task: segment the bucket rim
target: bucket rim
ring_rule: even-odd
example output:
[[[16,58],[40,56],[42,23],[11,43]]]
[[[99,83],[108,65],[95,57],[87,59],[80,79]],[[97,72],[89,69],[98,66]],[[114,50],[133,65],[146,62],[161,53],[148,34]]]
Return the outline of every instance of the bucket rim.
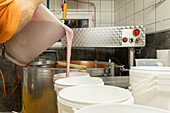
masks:
[[[83,85],[83,86],[79,86],[69,87],[62,89],[59,93],[59,98],[61,98],[67,101],[73,102],[84,103],[94,104],[107,103],[117,103],[125,101],[129,99],[130,97],[131,99],[132,93],[126,89],[118,87],[106,85]],[[100,101],[93,100],[93,102],[91,99],[91,101],[84,99],[86,100],[83,100],[72,98],[65,96],[63,96],[63,93],[65,93],[65,91],[70,90],[77,88],[82,88],[85,87],[85,88],[88,87],[103,87],[103,88],[105,87],[115,89],[119,89],[123,92],[125,92],[122,94],[125,94],[126,91],[126,96],[120,99],[110,100],[108,100],[104,102],[100,100]]]
[[[158,111],[157,113],[159,112],[162,113],[169,113],[169,111],[157,108],[148,106],[138,105],[130,104],[132,105],[126,104],[122,104],[108,103],[110,104],[106,103],[108,104],[101,104],[89,106],[81,109],[75,112],[76,113],[83,113],[81,112],[85,113],[82,111],[86,111],[88,108],[89,110],[92,109],[99,107],[97,108],[103,108],[105,106],[112,106],[114,108],[122,107],[122,109],[120,109],[121,111],[123,109],[124,111],[126,107],[128,111],[128,108],[136,108],[136,110],[144,109],[145,111],[149,110],[147,111],[152,111],[153,109],[153,112]]]

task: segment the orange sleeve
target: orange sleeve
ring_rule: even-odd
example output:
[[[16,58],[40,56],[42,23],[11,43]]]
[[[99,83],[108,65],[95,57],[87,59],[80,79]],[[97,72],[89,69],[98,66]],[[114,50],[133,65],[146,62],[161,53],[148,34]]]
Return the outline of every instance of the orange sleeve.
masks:
[[[21,15],[21,10],[20,1],[18,0],[1,0],[0,3],[0,43],[3,43],[10,39],[15,33],[17,30],[19,23]]]

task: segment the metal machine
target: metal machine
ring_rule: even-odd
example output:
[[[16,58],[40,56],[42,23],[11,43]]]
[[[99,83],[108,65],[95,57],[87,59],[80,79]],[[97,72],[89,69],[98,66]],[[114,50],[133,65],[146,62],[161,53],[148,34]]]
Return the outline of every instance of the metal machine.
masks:
[[[144,47],[145,45],[145,30],[143,26],[124,26],[120,27],[107,27],[89,28],[73,28],[74,35],[72,47],[79,47],[77,48],[86,47],[123,47]],[[66,46],[66,38],[63,38],[62,40],[62,44],[65,48]]]
[[[120,26],[118,27],[108,27],[90,28],[75,28],[73,29],[74,35],[72,47],[74,48],[78,48],[87,47],[87,48],[92,47],[100,47],[107,48],[112,47],[116,48],[125,47],[129,48],[129,66],[133,66],[134,62],[134,48],[137,47],[144,47],[145,45],[145,28],[142,26],[124,26],[120,27]],[[65,47],[66,47],[66,38],[63,38],[62,41],[62,46]]]
[[[120,26],[116,27],[108,27],[88,28],[73,28],[74,35],[72,47],[75,48],[123,48],[128,48],[128,62],[129,66],[127,67],[130,67],[134,65],[134,58],[135,48],[138,47],[144,47],[146,43],[145,34],[145,28],[142,26]],[[112,60],[109,60],[109,62],[95,61],[95,68],[91,68],[87,69],[87,72],[89,72],[91,76],[97,76],[104,75],[104,77],[102,78],[109,80],[113,79],[117,81],[117,79],[122,80],[122,78],[125,78],[126,79],[126,83],[128,83],[128,77],[126,76],[119,78],[118,77],[115,79],[116,66],[117,67],[119,68],[119,71],[128,71],[128,69],[124,69],[124,66],[120,66],[113,64],[115,63],[110,61]],[[107,65],[110,67],[106,68],[97,68],[96,64],[100,64]],[[62,46],[65,47],[67,42],[66,38],[63,38],[61,42],[62,42]],[[109,79],[106,77],[110,77]]]

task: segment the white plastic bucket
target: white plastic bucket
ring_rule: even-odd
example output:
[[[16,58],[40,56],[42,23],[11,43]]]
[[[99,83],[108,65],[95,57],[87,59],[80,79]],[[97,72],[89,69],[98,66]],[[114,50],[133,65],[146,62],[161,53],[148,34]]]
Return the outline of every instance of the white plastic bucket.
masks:
[[[131,92],[125,89],[112,86],[96,86],[92,85],[90,86],[78,86],[66,88],[62,90],[59,92],[58,101],[58,105],[59,113],[74,113],[75,110],[78,110],[88,106],[93,105],[107,103],[116,103],[129,104],[133,104],[134,100],[133,99]]]
[[[170,86],[164,86],[158,85],[160,86],[155,86],[145,89],[147,90],[139,91],[137,92],[133,94],[133,95],[135,99],[135,103],[137,104],[149,106],[155,107],[167,110],[170,110],[170,96],[169,98],[170,90]]]
[[[89,73],[81,72],[70,72],[69,76],[70,75],[69,77],[90,77]],[[53,80],[54,82],[59,79],[64,78],[66,77],[66,73],[58,73],[60,74],[56,74],[53,76]]]
[[[141,82],[145,80],[150,78],[151,76],[155,76],[157,80],[162,81],[166,80],[170,80],[170,68],[168,67],[131,67],[130,72],[129,70],[130,76],[130,83],[131,85],[135,85],[137,82]]]
[[[160,79],[170,79],[170,70],[169,72],[159,71],[155,71],[149,70],[151,71],[136,70],[131,69],[130,71],[130,75],[131,77],[136,76],[140,77],[145,78],[155,75]]]
[[[159,108],[167,110],[170,110],[170,95],[169,97],[170,91],[170,68],[168,67],[132,67],[130,71],[130,83],[132,85],[128,88],[131,90],[135,100],[135,104],[145,105]]]
[[[136,66],[165,66],[165,61],[161,59],[135,59],[136,63]]]
[[[170,49],[164,49],[162,50],[157,50],[157,59],[159,59],[164,60],[166,65],[169,66],[170,66]]]
[[[143,78],[135,76],[132,77],[134,78],[129,81],[132,83],[129,83],[133,86],[137,84],[142,83],[142,81],[148,80],[150,78]],[[160,79],[155,77],[155,78],[152,79],[152,83],[154,81],[156,81],[158,85],[170,85],[170,79]]]
[[[81,109],[81,110],[74,112],[77,113],[169,113],[169,111],[159,109],[145,106],[136,105],[132,105],[116,104],[104,104],[102,105],[96,105]]]
[[[60,79],[55,81],[55,82],[54,86],[57,93],[58,94],[60,90],[61,90],[67,87],[77,86],[86,85],[104,85],[104,83],[102,79],[101,78],[93,77],[68,77],[66,78]]]
[[[136,70],[149,71],[157,71],[155,72],[159,71],[170,72],[170,67],[161,67],[147,66],[140,66],[136,67],[131,67],[131,69]]]
[[[72,105],[59,101],[58,103],[59,113],[75,113],[75,112],[84,108],[88,108],[90,106],[80,106]],[[129,98],[129,102],[123,103],[120,104],[133,104],[134,103],[134,99],[133,96],[130,100]],[[96,105],[98,105],[97,103]]]

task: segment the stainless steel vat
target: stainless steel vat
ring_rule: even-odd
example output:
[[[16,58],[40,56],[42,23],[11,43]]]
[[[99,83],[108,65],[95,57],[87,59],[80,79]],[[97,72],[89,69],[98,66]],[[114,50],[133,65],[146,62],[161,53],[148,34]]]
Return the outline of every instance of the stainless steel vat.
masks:
[[[22,92],[23,104],[22,113],[55,113],[57,112],[56,99],[56,95],[54,91],[53,75],[59,73],[67,71],[65,70],[67,69],[57,68],[52,68],[34,67],[30,66],[26,68],[23,68],[23,79]],[[76,69],[71,69],[71,71],[79,71]]]

